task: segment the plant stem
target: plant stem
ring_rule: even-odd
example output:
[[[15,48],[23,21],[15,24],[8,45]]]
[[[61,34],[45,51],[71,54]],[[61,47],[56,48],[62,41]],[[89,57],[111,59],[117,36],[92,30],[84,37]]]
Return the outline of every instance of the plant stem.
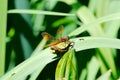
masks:
[[[7,17],[7,0],[0,0],[0,23],[1,21],[0,26],[0,75],[1,77],[4,73],[5,69],[5,55],[6,41],[6,31]]]

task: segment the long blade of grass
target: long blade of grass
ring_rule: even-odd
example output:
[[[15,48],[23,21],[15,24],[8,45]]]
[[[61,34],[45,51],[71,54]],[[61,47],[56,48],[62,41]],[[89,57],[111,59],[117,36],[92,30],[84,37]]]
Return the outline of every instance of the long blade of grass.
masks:
[[[63,16],[75,16],[75,14],[71,14],[58,12],[45,11],[37,10],[27,10],[19,9],[15,9],[13,10],[9,10],[8,13],[11,14],[19,13],[28,14],[39,14],[50,15]]]
[[[58,80],[62,78],[65,78],[65,72],[64,74],[65,70],[67,61],[67,57],[70,55],[67,53],[63,55],[63,56],[58,63],[56,68],[55,79],[56,80]]]
[[[68,52],[64,54],[64,55],[60,60],[58,64],[56,69],[56,73],[55,77],[56,79],[54,80],[63,80],[61,79],[70,80],[76,80],[77,78],[77,73],[78,75],[77,70],[76,64],[77,66],[76,59],[75,55],[74,50],[69,50]]]
[[[89,4],[88,5],[89,9],[94,13],[95,13],[97,17],[100,17],[106,15],[110,1],[111,0],[96,0],[98,1],[94,0],[90,0]]]
[[[2,77],[1,76],[0,80],[19,80],[23,79],[23,78],[28,76],[30,74],[34,72],[35,70],[40,69],[42,70],[47,64],[55,60],[56,59],[52,59],[57,55],[51,53],[50,50],[50,48],[48,48],[42,51],[37,52],[40,54],[36,54],[36,55],[29,58],[17,66],[13,69],[7,73]]]
[[[120,13],[113,13],[115,14],[110,14],[110,15],[99,18],[94,21],[92,21],[88,23],[84,24],[69,34],[69,36],[76,36],[87,30],[87,29],[95,27],[94,25],[98,24],[109,21],[118,20],[120,19]]]
[[[81,40],[82,39],[80,38],[73,40],[75,43],[74,47],[76,51],[79,51],[93,48],[115,48],[120,49],[120,45],[119,47],[120,43],[120,40],[118,39],[104,38],[95,38],[91,37],[93,38],[87,37],[86,38],[82,38],[83,39],[85,39],[81,41]],[[116,70],[114,68],[113,62],[111,63],[110,57],[112,56],[108,55],[111,53],[107,54],[105,53],[107,56],[108,62],[110,62],[109,66],[108,64],[109,68],[111,68],[111,69],[113,73],[112,73],[114,76],[115,78],[117,74],[116,75]]]
[[[82,69],[79,79],[80,80],[85,80],[87,75],[87,70],[86,69]]]
[[[0,75],[1,77],[4,73],[5,67],[5,50],[6,46],[5,48],[6,42],[6,31],[7,17],[7,0],[0,0]]]
[[[79,8],[77,12],[78,17],[81,19],[84,24],[90,23],[91,21],[95,21],[96,19],[96,18],[90,10],[86,7],[81,7],[83,8]],[[87,30],[91,36],[103,36],[104,33],[100,25],[98,24],[94,25],[95,27],[94,28],[92,27],[88,29]]]
[[[100,53],[103,57],[103,58],[107,64],[108,67],[109,65],[109,69],[110,67],[113,72],[112,74],[114,77],[115,79],[117,76],[117,74],[115,65],[111,50],[111,49],[104,48],[103,50],[103,48],[99,48]],[[78,13],[78,17],[82,20],[84,24],[91,23],[91,22],[96,20],[96,18],[92,12],[86,7],[83,7],[79,9],[77,13]],[[91,36],[105,36],[104,30],[102,28],[100,24],[94,24],[96,25],[92,25],[96,27],[87,28],[87,30]],[[102,71],[101,69],[101,72],[105,72],[107,71]],[[105,65],[104,67],[106,67]],[[107,57],[108,56],[110,57]]]
[[[107,71],[107,72],[100,76],[97,80],[110,80],[110,76],[112,71],[110,70]]]
[[[120,26],[120,20],[113,20],[115,21],[110,21],[105,23],[104,28],[106,33],[104,34],[108,37],[117,38],[119,29],[120,28],[119,24]],[[111,14],[120,12],[120,8],[119,10],[120,4],[119,6],[120,2],[119,0],[115,0],[111,1],[111,2],[108,9],[108,14]],[[117,51],[113,49],[112,48],[112,52],[115,57],[117,55]]]
[[[94,55],[87,66],[88,71],[87,80],[95,80],[97,74],[100,67],[100,66],[99,62],[95,56]]]
[[[120,49],[120,40],[118,39],[107,38],[101,37],[83,37],[79,38],[72,39],[70,40],[75,42],[75,43],[74,47],[76,51],[79,51],[87,49],[96,48],[107,48],[105,47],[110,48],[115,48]],[[82,39],[84,40],[81,40]]]
[[[38,54],[40,53],[36,53],[39,51],[43,49],[47,41],[44,37],[40,42],[39,44],[34,51],[32,55],[33,56]],[[38,69],[32,73],[29,79],[30,80],[35,80],[38,76],[40,73],[42,69],[40,68]]]
[[[117,37],[117,35],[120,25],[119,27],[120,23],[120,20],[113,20],[115,21],[110,21],[104,24],[106,25],[104,26],[105,28],[106,35],[109,37]],[[110,4],[108,12],[110,12],[107,14],[112,14],[120,12],[120,8],[119,10],[120,4],[119,6],[120,2],[119,0],[115,0],[110,2],[112,3]]]
[[[68,80],[77,80],[78,78],[77,66],[77,62],[75,54],[75,51],[74,50],[70,50],[69,53],[69,55],[67,61],[65,74],[65,78]]]

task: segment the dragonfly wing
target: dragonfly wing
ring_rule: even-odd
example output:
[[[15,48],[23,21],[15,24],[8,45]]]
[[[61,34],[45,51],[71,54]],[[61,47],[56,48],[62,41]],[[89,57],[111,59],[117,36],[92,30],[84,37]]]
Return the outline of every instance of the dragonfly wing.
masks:
[[[50,40],[55,40],[55,38],[53,36],[46,32],[42,32],[41,34],[43,38],[47,39],[45,40],[52,39]]]

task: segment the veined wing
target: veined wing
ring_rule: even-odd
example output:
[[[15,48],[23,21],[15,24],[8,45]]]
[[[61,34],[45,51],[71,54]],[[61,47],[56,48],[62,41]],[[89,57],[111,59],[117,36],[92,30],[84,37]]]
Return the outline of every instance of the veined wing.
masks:
[[[62,31],[63,32],[64,27],[62,26],[60,27],[59,27],[57,31],[60,39],[61,38],[63,37]]]
[[[51,39],[52,40],[56,40],[53,36],[46,32],[42,32],[41,34],[43,38],[45,38],[47,40]]]

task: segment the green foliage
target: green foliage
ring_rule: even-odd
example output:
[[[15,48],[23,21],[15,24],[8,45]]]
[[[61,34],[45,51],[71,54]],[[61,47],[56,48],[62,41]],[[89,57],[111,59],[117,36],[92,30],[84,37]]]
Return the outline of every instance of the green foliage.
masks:
[[[62,57],[57,65],[56,71],[55,80],[63,79],[72,80],[76,80],[78,76],[77,73],[78,75],[77,70],[77,64],[74,50],[70,50]]]
[[[6,46],[5,48],[6,44],[6,31],[7,17],[7,0],[1,0],[0,3],[3,3],[1,4],[0,5],[0,66],[1,64],[0,69],[0,75],[1,77],[4,73],[5,69],[5,50]]]
[[[120,38],[119,34],[120,20],[120,0],[85,0],[81,1],[73,0],[13,0],[7,5],[7,0],[0,0],[0,21],[1,19],[0,28],[0,76],[2,76],[0,80],[41,80],[39,79],[46,80],[76,80],[112,80],[119,79],[120,72],[119,57],[120,42],[119,38]],[[68,50],[62,57],[59,57],[55,54],[53,54],[52,50],[46,45],[50,42],[41,36],[41,34],[44,30],[54,36],[58,37],[59,33],[57,33],[57,29],[62,25],[64,25],[63,36],[70,36],[70,41],[74,43],[73,45],[73,49]],[[6,15],[8,10],[8,16]],[[6,29],[6,24],[7,26],[7,32]],[[6,48],[6,53],[5,51]]]

